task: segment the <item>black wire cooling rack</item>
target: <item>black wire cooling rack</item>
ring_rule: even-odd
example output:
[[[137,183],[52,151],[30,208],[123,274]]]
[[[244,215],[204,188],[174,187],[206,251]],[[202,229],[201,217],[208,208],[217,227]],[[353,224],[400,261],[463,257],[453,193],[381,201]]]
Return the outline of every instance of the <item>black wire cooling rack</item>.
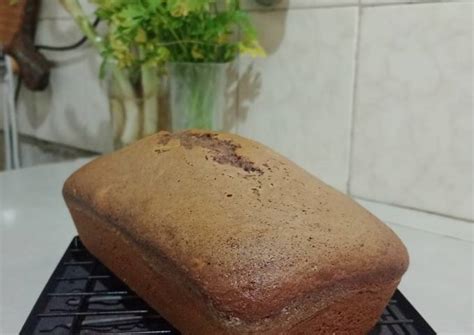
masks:
[[[23,327],[20,334],[159,334],[180,334],[171,325],[137,296],[123,283],[85,249],[78,237],[75,237],[62,258],[42,292]],[[370,335],[427,335],[436,334],[433,330],[400,292],[396,291],[389,303],[376,327],[371,331]]]

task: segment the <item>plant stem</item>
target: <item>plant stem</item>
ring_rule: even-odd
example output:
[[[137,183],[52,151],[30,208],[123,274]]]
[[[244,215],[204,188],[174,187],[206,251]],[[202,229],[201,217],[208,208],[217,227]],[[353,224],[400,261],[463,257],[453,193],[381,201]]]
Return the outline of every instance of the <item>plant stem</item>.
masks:
[[[125,111],[125,124],[123,128],[123,131],[120,137],[123,144],[129,144],[138,139],[140,127],[139,126],[139,109],[135,93],[132,85],[123,72],[114,65],[113,67],[112,73],[124,97],[123,104]],[[63,5],[69,13],[70,13],[81,30],[87,37],[90,42],[101,52],[105,51],[105,46],[102,38],[97,33],[89,21],[81,6],[77,0],[60,0]]]
[[[180,48],[181,48],[183,52],[183,56],[185,57],[187,53],[187,50],[183,43],[181,42],[182,40],[177,34],[174,29],[169,29],[169,30],[176,40],[176,41],[180,42],[178,44]]]
[[[156,68],[146,65],[141,65],[141,79],[143,95],[143,134],[144,136],[152,134],[156,132],[158,128],[158,109],[159,107],[158,102],[159,88],[158,90],[159,80],[157,75],[155,72]]]
[[[142,135],[145,136],[150,135],[156,132],[158,128],[158,120],[159,116],[158,111],[159,106],[158,99],[159,88],[158,90],[159,81],[156,67],[143,63],[140,68],[141,76],[142,100]],[[142,46],[139,46],[138,50],[142,62],[145,62],[145,53]]]
[[[90,42],[101,52],[105,49],[105,46],[102,38],[96,32],[94,28],[89,21],[86,15],[81,6],[77,0],[60,0],[64,8],[69,12],[76,22],[81,30],[87,37]]]
[[[132,143],[138,139],[140,134],[140,111],[137,99],[135,93],[131,84],[123,72],[115,66],[113,68],[113,73],[118,86],[122,93],[123,104],[125,111],[125,122],[122,133],[120,137],[122,143],[125,145]]]
[[[109,102],[109,106],[111,113],[112,122],[114,139],[119,139],[122,132],[124,124],[124,113],[122,103],[120,99],[116,99],[115,97],[110,97]]]
[[[200,68],[199,66],[195,68],[191,67],[190,71],[187,75],[192,78],[189,82],[191,92],[190,115],[190,125],[193,127],[205,129],[213,129],[213,118],[216,106],[214,87],[215,75],[216,69],[211,66],[209,67],[205,66]]]

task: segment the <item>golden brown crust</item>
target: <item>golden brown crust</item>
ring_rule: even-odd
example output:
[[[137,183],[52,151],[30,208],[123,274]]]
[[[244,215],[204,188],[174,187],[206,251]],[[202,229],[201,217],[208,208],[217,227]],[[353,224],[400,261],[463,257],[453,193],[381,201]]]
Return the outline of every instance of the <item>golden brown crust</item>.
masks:
[[[188,285],[195,290],[211,310],[223,320],[228,319],[247,324],[266,324],[262,320],[275,318],[290,311],[304,318],[314,315],[332,302],[331,298],[347,296],[348,292],[374,287],[384,287],[398,281],[408,266],[408,257],[405,247],[390,229],[353,201],[320,181],[286,159],[260,144],[231,134],[190,131],[178,134],[159,133],[112,154],[99,158],[82,168],[68,179],[63,190],[68,202],[73,201],[94,212],[104,223],[121,232],[149,259],[159,259],[168,264],[170,272],[187,280]],[[81,223],[76,221],[80,232]],[[313,304],[319,298],[320,304]]]
[[[230,325],[220,318],[188,284],[183,278],[174,276],[172,271],[168,270],[167,265],[155,260],[146,259],[140,249],[132,243],[119,231],[77,202],[70,200],[68,205],[84,244],[97,257],[131,288],[171,323],[178,326],[183,334],[203,335],[220,334],[254,334],[263,335],[280,334],[284,335],[295,334],[321,335],[334,334],[360,335],[365,334],[371,329],[398,284],[398,281],[349,291],[332,299],[330,304],[307,317],[302,317],[301,313],[289,313],[270,319],[266,323],[242,324]],[[313,301],[313,305],[318,305],[319,301]]]
[[[104,221],[91,211],[74,201],[69,201],[68,206],[78,229],[82,241],[89,251],[98,258],[133,290],[153,307],[159,311],[160,315],[176,325],[182,325],[181,331],[192,334],[209,334],[224,333],[215,320],[206,311],[207,307],[204,300],[199,298],[194,290],[163,266],[159,271],[155,260],[153,268],[151,262],[143,257],[143,253],[120,232]]]

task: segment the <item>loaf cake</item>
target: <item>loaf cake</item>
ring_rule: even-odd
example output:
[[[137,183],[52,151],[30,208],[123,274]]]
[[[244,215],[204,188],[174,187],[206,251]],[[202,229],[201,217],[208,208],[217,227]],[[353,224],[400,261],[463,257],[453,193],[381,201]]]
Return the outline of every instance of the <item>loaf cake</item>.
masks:
[[[263,145],[236,135],[226,133],[189,130],[178,133],[161,132],[115,152],[96,159],[79,169],[64,183],[63,194],[82,241],[89,250],[132,289],[184,334],[365,334],[374,326],[408,266],[408,253],[396,235],[384,224],[352,200],[324,183],[290,161]]]

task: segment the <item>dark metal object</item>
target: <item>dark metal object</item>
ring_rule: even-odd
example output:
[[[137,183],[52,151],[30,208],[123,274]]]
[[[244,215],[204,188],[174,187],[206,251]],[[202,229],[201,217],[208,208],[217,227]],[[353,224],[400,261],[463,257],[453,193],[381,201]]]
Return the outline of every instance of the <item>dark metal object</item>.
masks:
[[[104,333],[125,334],[179,334],[179,332],[137,296],[123,283],[119,280],[84,248],[78,237],[75,237],[45,287],[19,334],[100,334]],[[419,334],[426,335],[436,334],[433,330],[399,291],[397,291],[382,315],[381,319],[370,335],[415,335]]]
[[[34,39],[40,2],[39,0],[19,0],[15,4],[8,1],[0,1],[0,42],[3,46],[4,51],[12,56],[18,62],[20,69],[20,75],[25,85],[32,90],[42,90],[46,88],[49,82],[49,73],[51,65],[42,54],[38,52],[34,45]]]

